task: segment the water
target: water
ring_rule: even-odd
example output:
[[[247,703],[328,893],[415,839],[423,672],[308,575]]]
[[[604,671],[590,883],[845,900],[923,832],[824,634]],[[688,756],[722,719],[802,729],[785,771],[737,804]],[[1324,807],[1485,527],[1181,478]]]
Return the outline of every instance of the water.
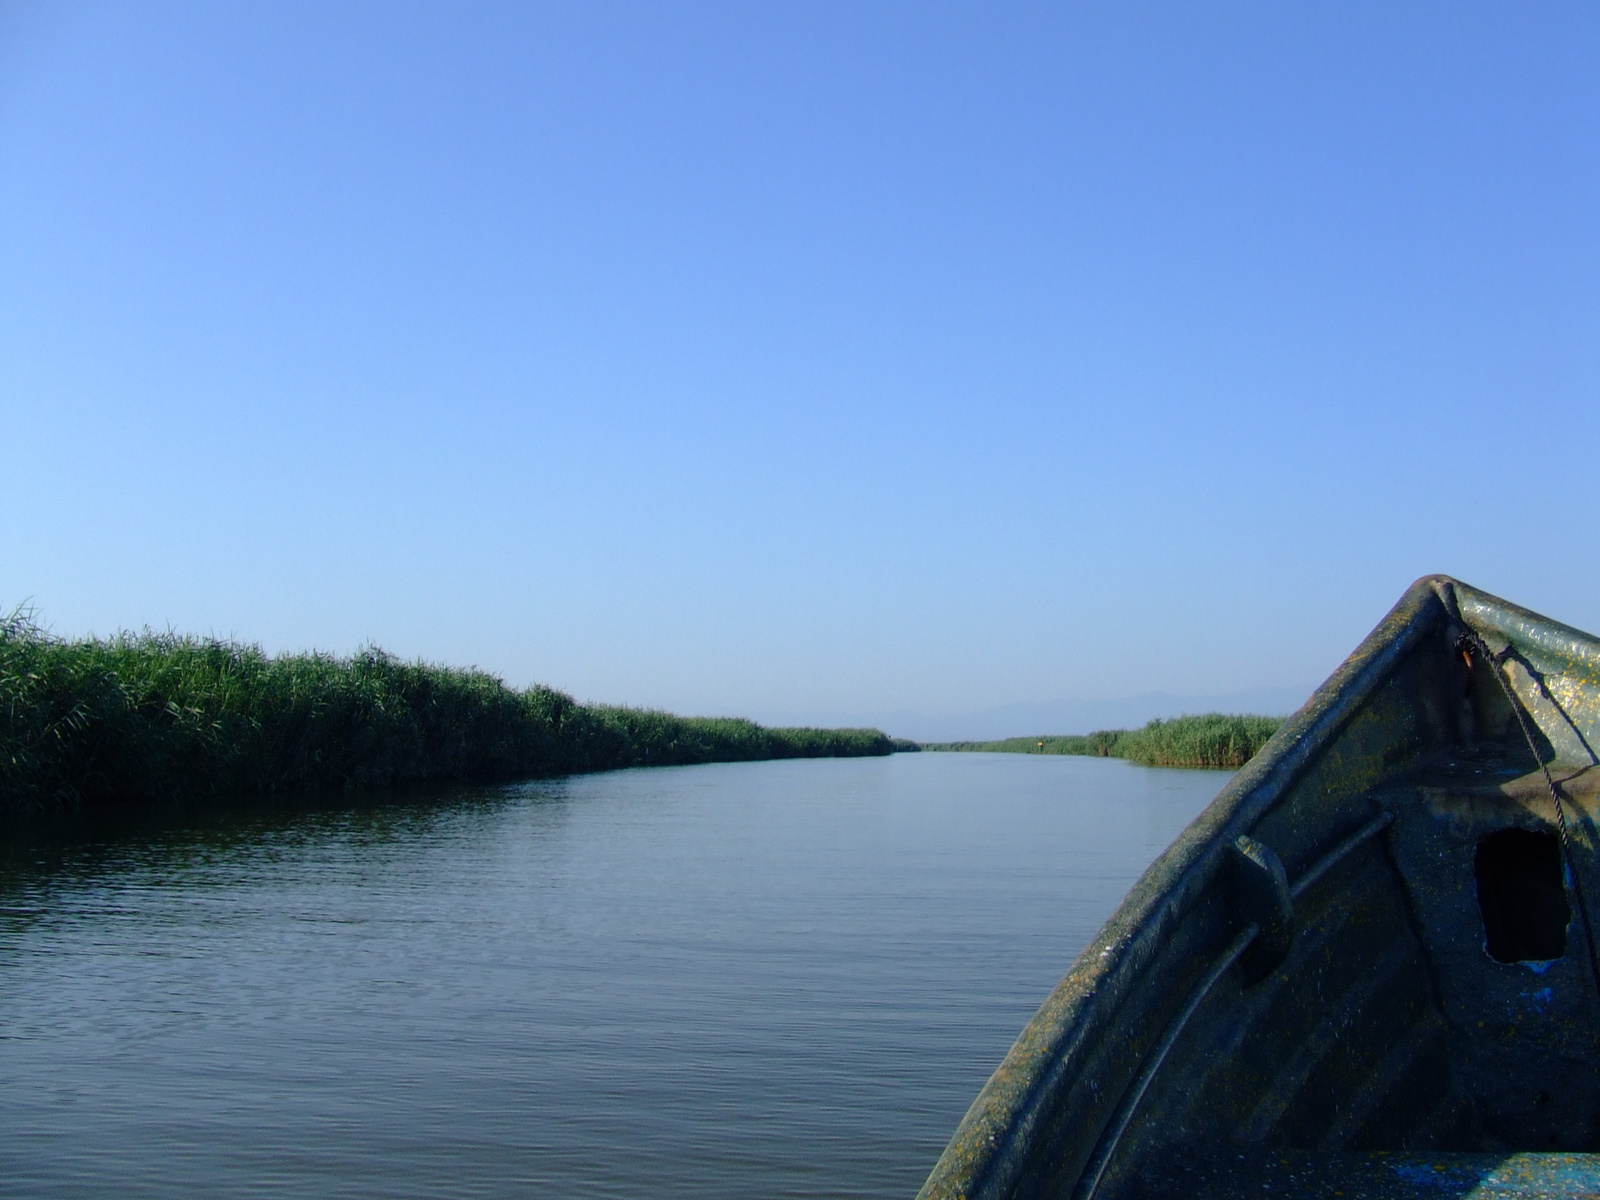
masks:
[[[925,754],[884,759],[743,764],[621,772],[385,804],[253,808],[69,842],[12,846],[0,893],[0,1194],[24,1196],[911,1197],[1009,1043],[1142,870],[1227,778],[1083,758]]]

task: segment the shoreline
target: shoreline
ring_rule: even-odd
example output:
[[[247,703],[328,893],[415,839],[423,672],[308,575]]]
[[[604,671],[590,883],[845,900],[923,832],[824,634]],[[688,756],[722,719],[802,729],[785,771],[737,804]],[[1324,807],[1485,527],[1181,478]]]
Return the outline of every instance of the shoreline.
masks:
[[[1278,729],[1286,718],[1241,714],[1212,713],[1153,720],[1136,730],[1103,730],[1084,735],[1044,735],[993,740],[922,743],[922,750],[932,752],[983,752],[1115,757],[1149,766],[1236,769],[1248,762]]]
[[[71,640],[54,638],[22,614],[0,620],[0,814],[23,815],[211,797],[363,790],[423,783],[498,782],[635,767],[796,758],[881,756],[918,747],[874,729],[767,728],[742,718],[684,717],[655,710],[579,703],[566,693],[540,685],[516,690],[488,672],[400,660],[374,647],[346,657],[314,653],[268,656],[256,645],[151,632]]]

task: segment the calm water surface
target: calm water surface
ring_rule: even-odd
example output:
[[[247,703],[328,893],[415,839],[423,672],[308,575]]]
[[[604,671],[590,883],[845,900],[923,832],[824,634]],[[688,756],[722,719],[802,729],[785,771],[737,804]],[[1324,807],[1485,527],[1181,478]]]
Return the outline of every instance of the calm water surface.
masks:
[[[379,805],[239,811],[64,843],[11,845],[0,891],[0,1194],[33,1196],[911,1197],[1008,1045],[1137,876],[1227,780],[1222,773],[1158,770],[1084,758],[924,754],[883,759],[743,764],[621,772]]]

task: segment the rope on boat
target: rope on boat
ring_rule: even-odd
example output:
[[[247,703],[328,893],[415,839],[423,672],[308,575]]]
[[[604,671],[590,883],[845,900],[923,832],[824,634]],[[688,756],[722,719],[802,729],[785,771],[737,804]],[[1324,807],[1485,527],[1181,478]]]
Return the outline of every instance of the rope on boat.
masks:
[[[1572,885],[1584,934],[1597,1001],[1600,1001],[1600,961],[1576,857],[1572,851],[1569,825],[1560,792],[1547,765],[1539,751],[1523,706],[1514,693],[1502,669],[1504,660],[1493,652],[1478,633],[1464,624],[1455,644],[1458,650],[1470,656],[1475,653],[1482,656],[1505,696],[1537,765],[1543,774],[1556,813],[1563,864]]]

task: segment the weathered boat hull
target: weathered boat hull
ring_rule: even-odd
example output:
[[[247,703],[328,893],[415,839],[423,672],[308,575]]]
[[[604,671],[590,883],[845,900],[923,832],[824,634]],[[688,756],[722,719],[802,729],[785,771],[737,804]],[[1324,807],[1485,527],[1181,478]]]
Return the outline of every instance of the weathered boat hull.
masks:
[[[1464,1195],[1467,1179],[1483,1194],[1600,1194],[1600,1064],[1600,998],[1576,896],[1600,896],[1594,825],[1600,779],[1600,641],[1442,576],[1419,580],[1363,644],[1148,871],[1035,1016],[970,1109],[920,1194],[928,1200],[1259,1194],[1262,1180],[1309,1195],[1397,1194]],[[1561,789],[1570,830],[1571,873],[1564,873],[1554,803],[1497,670],[1524,713],[1536,748]]]

